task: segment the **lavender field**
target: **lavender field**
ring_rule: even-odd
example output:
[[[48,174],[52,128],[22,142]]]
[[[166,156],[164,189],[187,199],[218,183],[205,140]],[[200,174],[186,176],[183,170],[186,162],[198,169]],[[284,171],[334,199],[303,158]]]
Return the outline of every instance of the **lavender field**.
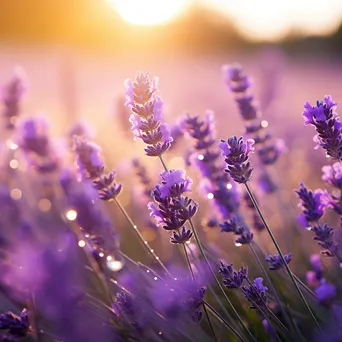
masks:
[[[342,341],[341,314],[341,254],[340,249],[342,128],[338,114],[341,95],[342,61],[325,57],[295,57],[276,48],[266,48],[248,53],[165,54],[157,53],[103,55],[85,51],[54,47],[18,48],[3,46],[0,58],[1,114],[0,269],[0,341],[145,341]]]

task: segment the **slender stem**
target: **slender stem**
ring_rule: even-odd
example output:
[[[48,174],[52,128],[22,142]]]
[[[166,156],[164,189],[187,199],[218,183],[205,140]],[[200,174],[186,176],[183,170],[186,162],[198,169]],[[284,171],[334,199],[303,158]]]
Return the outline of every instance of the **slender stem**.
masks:
[[[31,291],[30,290],[29,297],[30,297],[29,300],[28,305],[29,313],[31,316],[31,321],[32,323],[35,336],[37,342],[40,342],[41,340],[41,333],[39,327],[37,313],[34,295],[35,294]]]
[[[210,313],[211,312],[220,322],[220,323],[224,324],[230,331],[234,333],[239,340],[243,342],[245,341],[237,331],[221,316],[209,303],[205,302],[206,305]]]
[[[193,282],[195,279],[194,273],[193,271],[189,257],[189,256],[186,249],[185,244],[182,244],[183,249],[186,260]]]
[[[166,274],[172,278],[171,274],[163,263],[153,250],[149,245],[147,241],[146,241],[141,233],[138,228],[138,227],[133,221],[127,212],[121,204],[116,198],[113,199],[126,219],[130,224],[137,235],[142,244],[143,244],[148,251],[148,252],[156,261],[162,268],[165,272]]]
[[[316,298],[316,296],[314,292],[309,288],[294,274],[293,275],[293,276],[298,284],[309,293],[312,297]]]
[[[240,316],[231,302],[228,297],[217,278],[215,273],[212,268],[208,259],[204,251],[201,243],[196,230],[191,220],[190,218],[189,221],[197,244],[199,248],[201,254],[204,260],[208,267],[208,268],[212,275],[217,285],[221,291],[223,295],[229,306],[236,316],[240,324],[245,331],[250,337],[253,341],[256,341],[254,337],[249,330],[244,324]]]
[[[275,297],[283,315],[286,320],[289,327],[291,327],[291,323],[288,316],[286,311],[284,309],[277,292],[274,286],[269,277],[265,268],[261,262],[259,257],[255,250],[254,246],[254,242],[252,241],[249,245],[249,247],[258,265],[264,276],[271,288],[273,293],[274,293]]]
[[[159,158],[162,164],[165,171],[168,171],[168,169],[164,161],[162,156],[160,154]]]
[[[217,337],[216,339],[215,331],[212,324],[206,308],[205,304],[203,304],[203,309],[207,319],[209,326],[213,336],[215,342],[217,342]]]
[[[302,301],[310,315],[314,321],[317,327],[321,332],[322,330],[313,312],[307,302],[296,281],[287,263],[284,258],[283,254],[272,232],[268,226],[265,219],[261,212],[259,207],[249,186],[248,183],[245,183],[246,189],[252,202],[258,213],[267,231],[270,236],[272,241],[275,246],[285,268],[292,282]]]

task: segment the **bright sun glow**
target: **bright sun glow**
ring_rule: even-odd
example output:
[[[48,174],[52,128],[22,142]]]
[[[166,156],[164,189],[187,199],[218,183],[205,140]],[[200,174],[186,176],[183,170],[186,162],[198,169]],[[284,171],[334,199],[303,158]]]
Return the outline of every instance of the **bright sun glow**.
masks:
[[[168,21],[174,17],[183,10],[185,6],[188,1],[186,0],[106,0],[112,4],[122,18],[128,22],[138,25],[154,25],[164,23]]]

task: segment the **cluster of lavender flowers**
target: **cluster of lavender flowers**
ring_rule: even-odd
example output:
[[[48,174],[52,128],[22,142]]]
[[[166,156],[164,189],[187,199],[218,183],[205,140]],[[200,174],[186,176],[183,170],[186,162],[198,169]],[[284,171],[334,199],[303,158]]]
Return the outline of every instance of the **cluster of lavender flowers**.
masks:
[[[0,341],[17,342],[32,338],[49,342],[134,341],[272,341],[313,340],[315,334],[325,330],[337,315],[340,288],[331,281],[340,268],[333,265],[326,271],[318,254],[309,258],[310,270],[306,270],[306,285],[294,274],[303,270],[297,261],[301,254],[294,248],[293,253],[282,254],[283,241],[278,242],[263,212],[265,201],[257,201],[254,195],[254,174],[259,168],[269,193],[276,189],[266,169],[278,160],[282,149],[266,129],[267,123],[261,120],[260,113],[250,92],[251,81],[240,66],[234,65],[225,69],[226,80],[245,123],[244,137],[233,136],[217,142],[213,113],[207,111],[205,119],[188,115],[173,129],[177,137],[186,134],[193,142],[193,158],[205,183],[207,198],[216,204],[215,225],[237,236],[235,246],[247,245],[246,251],[228,248],[225,241],[210,243],[199,224],[207,214],[189,194],[194,182],[183,169],[168,169],[167,154],[173,139],[162,117],[163,102],[158,95],[158,79],[140,72],[134,80],[126,80],[126,94],[134,138],[144,141],[146,155],[160,157],[160,180],[149,177],[143,164],[136,159],[131,164],[143,187],[138,216],[134,217],[131,202],[122,204],[119,197],[125,189],[116,180],[116,172],[106,169],[100,146],[91,141],[81,125],[69,130],[64,156],[60,156],[44,121],[36,118],[22,118],[17,123],[24,87],[22,79],[17,76],[2,92],[5,126],[21,152],[14,155],[20,164],[24,158],[27,167],[24,172],[15,168],[11,175],[6,167],[0,170],[5,174],[0,198],[3,209],[0,216],[1,237],[0,242],[0,267],[3,277],[0,286],[4,296],[18,306],[28,303],[19,316],[9,312],[0,315]],[[329,189],[311,191],[302,182],[297,192],[302,210],[300,222],[313,233],[325,255],[340,260],[338,238],[334,224],[323,223],[324,214],[330,209],[341,222],[342,208],[341,125],[332,98],[328,96],[313,107],[306,102],[303,114],[306,125],[313,125],[317,133],[315,140],[335,162],[322,168],[322,178]],[[135,222],[146,213],[156,222],[157,230],[171,232],[170,245],[164,246],[162,233],[152,243]],[[129,226],[148,253],[141,255],[130,237],[126,239],[126,231]],[[245,266],[238,269],[218,261],[228,257],[242,259]],[[252,228],[265,233],[255,236],[249,225],[248,212],[252,214]],[[254,151],[261,164],[252,166],[251,157]],[[240,188],[245,190],[244,205],[240,201]],[[66,168],[61,166],[72,158],[75,162]],[[124,235],[120,246],[117,229]],[[266,232],[272,244],[266,242]]]

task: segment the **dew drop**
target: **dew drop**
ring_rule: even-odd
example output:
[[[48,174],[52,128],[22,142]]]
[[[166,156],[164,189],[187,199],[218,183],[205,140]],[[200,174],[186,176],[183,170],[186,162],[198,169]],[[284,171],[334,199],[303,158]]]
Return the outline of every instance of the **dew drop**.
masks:
[[[236,247],[241,247],[243,245],[241,243],[237,242],[235,244]]]

